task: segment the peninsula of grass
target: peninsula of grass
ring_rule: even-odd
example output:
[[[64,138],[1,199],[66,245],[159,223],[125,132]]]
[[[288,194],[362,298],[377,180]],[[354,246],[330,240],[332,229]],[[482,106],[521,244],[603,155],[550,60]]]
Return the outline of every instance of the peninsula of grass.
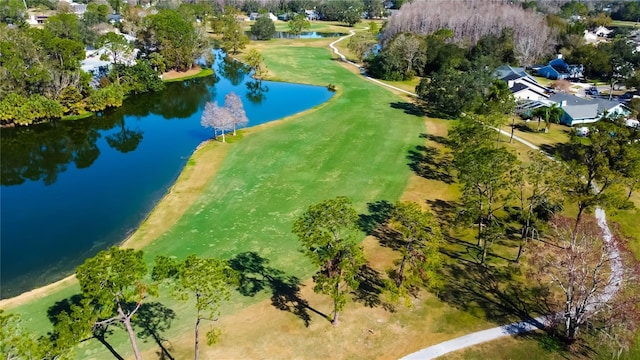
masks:
[[[299,243],[291,231],[292,221],[311,204],[340,195],[349,196],[360,212],[365,212],[367,203],[383,200],[394,201],[400,197],[412,174],[407,161],[408,151],[425,140],[419,137],[425,131],[423,118],[405,113],[400,106],[405,100],[351,72],[337,62],[326,48],[278,46],[273,45],[262,50],[267,67],[277,79],[321,85],[335,84],[339,91],[329,102],[302,115],[247,130],[241,140],[224,146],[227,155],[220,152],[221,163],[213,180],[205,183],[195,196],[193,204],[171,229],[142,249],[150,265],[154,257],[161,254],[183,258],[191,253],[228,259],[247,252],[254,252],[283,274],[304,280],[309,278],[314,269],[299,251]],[[410,344],[400,351],[414,351],[425,343],[487,326],[485,321],[464,314],[433,299],[439,309],[433,316],[445,316],[452,321],[434,321],[441,335],[423,340],[421,327],[417,327]],[[72,294],[74,287],[65,289],[27,302],[10,310],[23,315],[26,327],[41,334],[51,327],[46,310],[56,302]],[[188,332],[191,326],[190,306],[165,297],[157,300],[175,312],[176,316],[169,329],[160,333],[163,338],[172,339]],[[86,341],[77,348],[78,358],[103,358],[111,356],[106,348],[96,341]],[[234,296],[233,301],[223,309],[223,314],[233,314],[270,296],[267,291],[255,297]],[[116,330],[107,340],[123,356],[129,355],[129,345],[124,332]],[[291,324],[304,328],[302,321],[293,314],[272,310],[284,316]],[[140,340],[142,349],[154,346],[152,339]],[[196,160],[188,165],[195,173],[203,163]],[[465,326],[449,326],[454,319],[465,319]],[[316,316],[313,321],[324,328],[324,320]],[[346,312],[343,321],[348,322],[349,316]],[[141,229],[153,230],[143,224]],[[246,343],[249,339],[235,339]],[[210,143],[205,148],[220,144]],[[361,303],[358,308],[367,309]]]
[[[191,70],[185,72],[181,72],[171,71],[163,74],[162,76],[163,82],[167,83],[188,80],[190,79],[204,77],[213,75],[214,73],[213,69],[209,68],[202,69],[198,67]]]

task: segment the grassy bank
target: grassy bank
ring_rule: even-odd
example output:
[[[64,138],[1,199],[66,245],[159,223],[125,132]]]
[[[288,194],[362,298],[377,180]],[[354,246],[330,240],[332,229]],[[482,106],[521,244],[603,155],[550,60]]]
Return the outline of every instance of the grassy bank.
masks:
[[[409,149],[421,141],[418,136],[425,129],[422,120],[392,106],[403,101],[385,90],[354,75],[332,59],[328,50],[321,48],[274,47],[263,50],[268,68],[279,78],[306,83],[336,84],[340,93],[328,104],[308,114],[248,132],[242,140],[230,145],[213,181],[208,182],[194,204],[171,230],[145,248],[148,260],[159,254],[182,257],[192,253],[229,258],[247,251],[254,251],[270,261],[272,266],[288,274],[307,279],[313,270],[298,251],[298,243],[290,232],[292,220],[310,204],[337,195],[348,195],[362,211],[368,202],[384,199],[392,201],[400,196],[411,174],[405,158]],[[73,291],[68,289],[26,303],[13,309],[25,315],[28,328],[44,332],[49,327],[45,309]],[[162,303],[171,308],[179,315],[162,337],[172,338],[189,329],[191,321],[185,306],[169,299],[161,299]],[[82,344],[78,351],[79,358],[101,358],[109,354],[103,346],[91,341]],[[264,299],[268,293],[252,298],[236,297],[226,310],[235,312],[247,305]],[[109,341],[121,354],[128,354],[129,347],[122,332],[116,331]],[[196,160],[193,166],[196,170],[202,164]]]

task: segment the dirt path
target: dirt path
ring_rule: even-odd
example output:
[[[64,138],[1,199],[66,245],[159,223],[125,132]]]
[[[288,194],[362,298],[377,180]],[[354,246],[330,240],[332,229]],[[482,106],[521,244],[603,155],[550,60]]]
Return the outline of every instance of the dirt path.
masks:
[[[543,328],[549,316],[556,316],[552,314],[537,318],[505,325],[473,333],[434,345],[403,357],[402,360],[432,359],[445,354],[503,337],[524,333]],[[623,268],[619,252],[613,243],[613,237],[606,220],[606,214],[602,208],[596,207],[595,216],[599,226],[603,232],[603,239],[608,248],[612,273],[610,282],[602,296],[602,302],[606,302],[618,291],[623,272]],[[367,76],[361,66],[348,60],[334,45],[339,42],[354,35],[355,31],[351,30],[349,35],[340,38],[329,45],[334,52],[345,62],[359,68],[362,75],[369,80],[375,83],[417,98],[417,94],[398,88]],[[513,136],[513,139],[535,150],[542,151],[539,147],[517,136]],[[494,128],[493,129],[507,136],[511,136],[511,134],[502,130]],[[542,152],[547,156],[553,159],[549,154]]]

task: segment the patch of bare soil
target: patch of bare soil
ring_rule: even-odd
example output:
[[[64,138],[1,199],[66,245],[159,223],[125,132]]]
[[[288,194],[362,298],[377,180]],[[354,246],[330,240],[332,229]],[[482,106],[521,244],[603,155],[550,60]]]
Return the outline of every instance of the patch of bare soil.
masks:
[[[180,72],[173,70],[166,72],[162,74],[162,79],[165,80],[169,80],[186,77],[192,76],[199,73],[202,69],[198,66],[196,65],[189,70],[184,72]]]

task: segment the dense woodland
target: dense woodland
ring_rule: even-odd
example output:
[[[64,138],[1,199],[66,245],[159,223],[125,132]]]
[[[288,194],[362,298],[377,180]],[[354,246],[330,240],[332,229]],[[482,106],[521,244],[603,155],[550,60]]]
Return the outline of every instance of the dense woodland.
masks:
[[[558,51],[585,64],[590,75],[630,86],[637,84],[640,57],[621,36],[596,46],[581,44],[576,37],[587,26],[637,11],[631,3],[618,3],[599,21],[598,3],[543,1],[466,1],[453,12],[441,1],[415,1],[405,4],[382,28],[378,53],[368,51],[377,44],[375,27],[353,39],[348,48],[365,61],[368,74],[393,81],[422,77],[416,91],[423,102],[416,107],[455,121],[443,143],[448,151],[442,154],[419,148],[410,155],[412,169],[423,178],[438,175],[448,183],[458,182],[461,196],[448,222],[412,202],[374,203],[368,214],[358,214],[348,198],[338,197],[311,205],[290,225],[304,256],[317,268],[314,291],[331,297],[333,307],[329,319],[335,326],[352,293],[364,280],[367,261],[358,242],[363,233],[378,237],[383,245],[397,252],[397,260],[380,281],[387,297],[394,300],[415,298],[423,291],[434,291],[442,299],[453,295],[444,288],[443,240],[454,231],[473,232],[475,262],[465,269],[481,277],[493,274],[491,247],[505,240],[518,247],[517,257],[497,260],[506,263],[508,283],[490,284],[510,296],[512,277],[524,277],[540,313],[556,314],[548,331],[570,345],[582,342],[607,347],[614,356],[630,348],[638,327],[638,267],[619,234],[609,244],[590,213],[596,208],[628,209],[640,178],[640,133],[617,119],[598,121],[585,140],[573,133],[554,161],[537,152],[530,152],[524,164],[491,127],[501,127],[514,117],[515,102],[506,84],[491,77],[494,67],[503,64],[533,64]],[[111,8],[120,8],[127,20],[120,30],[135,35],[139,62],[133,67],[115,66],[94,90],[89,77],[78,69],[86,45],[102,44],[120,55],[134,50],[120,35],[92,34],[96,20],[62,12],[50,18],[41,30],[20,23],[20,14],[4,9],[11,25],[1,25],[0,120],[7,123],[26,124],[70,114],[119,106],[126,95],[159,90],[162,86],[157,74],[167,69],[186,70],[210,48],[208,25],[222,48],[233,55],[249,42],[235,17],[240,13],[265,10],[277,13],[296,12],[314,6],[322,18],[352,25],[365,14],[385,14],[382,1],[292,1],[235,1],[187,4],[165,1],[156,3],[157,13],[111,1]],[[90,338],[103,339],[112,324],[127,332],[136,358],[140,358],[134,326],[145,319],[140,313],[163,304],[150,302],[161,290],[194,306],[194,355],[198,358],[200,324],[220,316],[220,304],[229,298],[231,291],[246,292],[256,276],[275,282],[270,273],[257,266],[251,276],[241,272],[238,262],[257,264],[256,258],[220,260],[193,255],[181,260],[161,256],[148,265],[139,250],[113,248],[100,252],[75,270],[81,292],[59,306],[51,333],[39,337],[23,332],[19,315],[0,313],[0,354],[8,358],[51,359],[72,356],[75,344]],[[223,106],[207,104],[201,123],[223,133],[243,124],[247,118],[236,95],[229,94]],[[260,54],[251,53],[249,66],[259,73]],[[205,335],[208,343],[216,343],[221,330],[214,328]],[[258,35],[274,30],[267,21],[254,28]],[[359,15],[355,22],[341,10],[358,9]],[[447,166],[441,175],[434,167],[433,157]],[[573,15],[589,16],[586,23],[569,21]],[[545,115],[548,128],[557,117],[550,111]],[[613,248],[620,256],[611,261]]]

